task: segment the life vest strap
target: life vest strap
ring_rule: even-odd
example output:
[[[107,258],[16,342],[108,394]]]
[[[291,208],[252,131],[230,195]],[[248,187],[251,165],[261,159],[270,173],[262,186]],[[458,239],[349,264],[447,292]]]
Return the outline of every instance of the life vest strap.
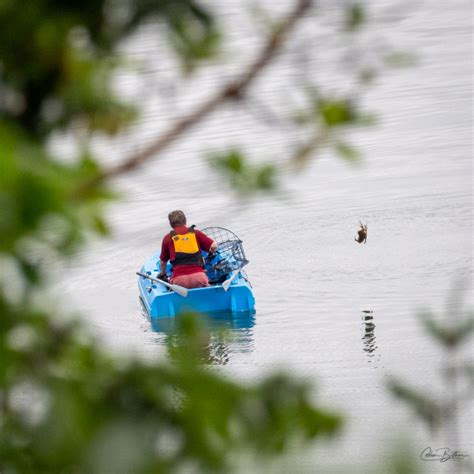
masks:
[[[187,227],[188,233],[195,233],[195,229],[196,225],[193,224],[193,225],[188,228]],[[170,236],[172,237],[176,235],[182,235],[177,233],[174,229],[170,231]]]

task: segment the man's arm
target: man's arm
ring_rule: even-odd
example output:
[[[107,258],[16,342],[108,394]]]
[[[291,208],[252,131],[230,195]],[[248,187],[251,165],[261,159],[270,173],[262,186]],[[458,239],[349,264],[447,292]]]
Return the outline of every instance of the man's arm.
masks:
[[[166,274],[166,270],[167,262],[170,258],[170,255],[168,245],[168,238],[166,235],[163,239],[160,257],[160,275],[164,275]]]
[[[214,241],[213,241],[209,249],[209,253],[213,254],[217,251],[218,247],[217,243]]]
[[[218,248],[218,246],[216,242],[211,238],[202,232],[198,230],[196,230],[196,236],[200,249],[212,254],[216,252]]]

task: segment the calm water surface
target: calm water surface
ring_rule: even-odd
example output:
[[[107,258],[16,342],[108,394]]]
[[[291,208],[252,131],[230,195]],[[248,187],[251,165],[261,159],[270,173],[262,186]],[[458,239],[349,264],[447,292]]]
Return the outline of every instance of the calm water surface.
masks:
[[[447,303],[448,293],[458,277],[472,277],[472,6],[470,2],[373,2],[374,26],[368,31],[418,56],[417,67],[392,70],[380,77],[363,100],[380,117],[377,127],[352,133],[350,139],[363,153],[363,166],[351,167],[323,150],[301,173],[284,177],[285,193],[276,198],[267,195],[247,204],[237,200],[202,158],[205,153],[241,143],[257,159],[285,160],[296,138],[285,123],[272,123],[269,113],[239,105],[224,107],[148,167],[118,183],[125,198],[109,210],[114,238],[90,246],[68,270],[69,280],[61,284],[84,314],[87,326],[113,351],[152,358],[163,353],[164,333],[154,333],[140,311],[134,271],[155,251],[167,229],[166,214],[174,208],[182,208],[199,228],[214,225],[230,228],[242,238],[250,262],[247,271],[255,290],[257,309],[256,318],[219,321],[231,329],[231,337],[224,341],[216,332],[209,344],[223,371],[248,380],[276,368],[290,369],[299,379],[316,384],[315,397],[328,407],[343,410],[347,416],[346,429],[337,444],[326,444],[291,462],[292,472],[313,472],[317,464],[363,465],[365,461],[386,459],[386,442],[411,434],[409,446],[416,454],[428,446],[460,449],[474,457],[472,437],[473,415],[472,404],[464,410],[456,446],[454,433],[433,436],[415,423],[409,411],[388,395],[384,385],[391,374],[441,395],[437,371],[443,358],[420,328],[415,313],[426,306],[452,320],[457,317],[456,308]],[[208,95],[233,69],[231,62],[225,64],[222,78],[207,67],[189,87],[172,82],[176,65],[170,60],[152,62],[153,52],[162,48],[148,31],[127,47],[145,65],[138,79],[122,76],[118,85],[131,97],[146,101],[144,114],[135,131],[113,143],[96,143],[108,160],[116,160],[157,135],[168,120]],[[322,80],[332,75],[333,58],[323,51],[306,58],[297,43],[324,37],[325,29],[315,31],[308,19],[287,56],[272,66],[276,80],[259,82],[250,96],[281,106],[290,94],[285,81],[309,73]],[[246,36],[239,30],[249,14],[242,2],[233,1],[220,6],[221,20],[227,25],[237,63],[254,55],[260,34],[250,26]],[[358,245],[353,239],[359,219],[369,224],[368,244]],[[431,464],[426,472],[459,473],[459,466],[454,463]],[[323,2],[322,8],[331,19],[331,3]],[[472,306],[472,292],[466,292],[465,303]],[[330,85],[343,91],[345,83]]]

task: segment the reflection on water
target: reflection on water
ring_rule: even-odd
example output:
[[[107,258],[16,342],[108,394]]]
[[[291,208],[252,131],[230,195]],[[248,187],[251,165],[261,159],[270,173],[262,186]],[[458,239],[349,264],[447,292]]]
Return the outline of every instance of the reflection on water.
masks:
[[[361,317],[362,319],[362,324],[363,334],[362,338],[363,344],[363,350],[366,354],[368,363],[379,360],[378,347],[376,341],[374,316],[372,311],[364,310]]]
[[[202,347],[206,360],[210,363],[222,365],[226,365],[230,360],[233,353],[238,354],[252,352],[254,348],[254,339],[253,328],[255,324],[255,313],[243,313],[236,315],[229,312],[223,312],[209,315],[200,314],[196,316],[202,321],[207,333],[207,339],[202,342]],[[172,344],[176,342],[176,338],[179,338],[178,332],[180,316],[171,318],[161,318],[153,320],[153,328],[156,332],[165,334],[168,344],[172,339]],[[159,342],[163,342],[162,338]]]

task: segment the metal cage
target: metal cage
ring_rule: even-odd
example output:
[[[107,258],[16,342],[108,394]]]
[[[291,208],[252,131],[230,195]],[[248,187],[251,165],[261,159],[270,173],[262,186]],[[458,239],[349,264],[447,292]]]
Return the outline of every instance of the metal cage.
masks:
[[[241,240],[230,230],[220,227],[209,227],[201,230],[208,236],[214,240],[218,246],[218,251],[216,256],[210,260],[206,259],[206,269],[210,282],[220,282],[224,280],[230,272],[240,269],[249,262],[246,258]]]

